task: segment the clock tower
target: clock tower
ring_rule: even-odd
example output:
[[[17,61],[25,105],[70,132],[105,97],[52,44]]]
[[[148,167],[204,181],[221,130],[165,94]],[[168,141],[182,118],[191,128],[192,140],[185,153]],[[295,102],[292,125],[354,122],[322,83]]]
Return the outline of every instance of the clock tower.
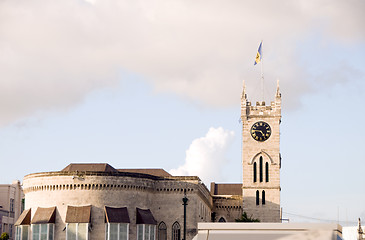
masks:
[[[241,99],[242,142],[242,155],[243,177],[242,192],[243,190],[243,209],[248,215],[258,219],[262,222],[280,222],[280,170],[281,166],[280,145],[281,100],[281,95],[278,82],[274,101],[266,107],[265,102],[257,102],[255,107],[248,100],[244,84]]]

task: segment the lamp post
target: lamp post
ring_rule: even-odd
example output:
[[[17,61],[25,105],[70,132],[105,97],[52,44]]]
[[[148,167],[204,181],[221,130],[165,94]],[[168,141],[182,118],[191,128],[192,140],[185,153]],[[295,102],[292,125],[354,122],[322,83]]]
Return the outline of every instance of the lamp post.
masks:
[[[183,240],[186,240],[186,207],[188,204],[187,205],[188,199],[186,196],[186,189],[184,189],[184,198],[182,199],[183,203],[182,205],[184,206],[184,227]]]

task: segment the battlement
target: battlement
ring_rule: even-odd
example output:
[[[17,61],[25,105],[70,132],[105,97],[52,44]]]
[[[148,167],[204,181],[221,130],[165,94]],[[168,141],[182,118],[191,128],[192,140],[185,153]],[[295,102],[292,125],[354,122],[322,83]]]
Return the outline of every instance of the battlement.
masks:
[[[252,105],[252,103],[250,102],[246,102],[246,104],[243,104],[241,109],[243,114],[241,115],[252,116],[280,116],[281,114],[281,106],[275,102],[271,102],[270,105],[266,105],[264,101],[260,102],[256,102],[256,105]]]
[[[252,117],[281,117],[281,94],[279,88],[279,82],[278,82],[275,96],[275,100],[270,103],[271,104],[266,106],[266,105],[265,101],[258,101],[255,106],[249,101],[247,97],[245,85],[243,85],[243,91],[241,97],[241,114],[242,122],[245,118]]]

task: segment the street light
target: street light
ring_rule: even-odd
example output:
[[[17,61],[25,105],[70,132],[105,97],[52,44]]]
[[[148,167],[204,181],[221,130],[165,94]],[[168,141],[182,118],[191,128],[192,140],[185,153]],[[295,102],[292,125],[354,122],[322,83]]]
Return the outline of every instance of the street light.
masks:
[[[183,203],[182,205],[184,206],[184,227],[183,240],[186,240],[186,207],[188,204],[187,205],[188,199],[186,196],[186,189],[184,189],[184,198],[182,199]]]

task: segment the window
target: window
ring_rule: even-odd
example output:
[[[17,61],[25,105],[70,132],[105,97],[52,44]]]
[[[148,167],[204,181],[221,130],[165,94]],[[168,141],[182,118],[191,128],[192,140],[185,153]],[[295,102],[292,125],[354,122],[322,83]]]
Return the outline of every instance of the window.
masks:
[[[20,226],[16,226],[16,235],[15,239],[18,240],[28,240],[29,230],[29,226],[27,225],[18,225]]]
[[[257,164],[258,163],[254,162],[253,169],[253,182],[257,182]]]
[[[267,161],[265,164],[265,181],[268,182],[269,182],[269,165]]]
[[[23,212],[25,208],[25,199],[23,198],[21,202],[21,212]]]
[[[32,224],[32,240],[53,240],[54,226],[54,224]],[[24,237],[24,232],[22,240],[26,239],[28,239]],[[27,233],[26,235],[28,235]]]
[[[105,239],[108,240],[128,240],[129,223],[106,223],[106,235]]]
[[[222,217],[221,217],[218,222],[226,222],[226,220]]]
[[[156,226],[155,225],[145,224],[137,224],[137,240],[155,240],[155,230]]]
[[[13,224],[9,224],[9,237],[12,238],[13,236]]]
[[[172,240],[180,240],[181,234],[180,224],[177,222],[175,222],[172,226]]]
[[[158,240],[166,240],[167,238],[167,228],[165,223],[163,222],[161,222],[158,227]]]
[[[16,229],[15,240],[21,240],[21,227],[17,226]]]
[[[265,192],[263,189],[262,194],[262,205],[265,205]]]
[[[259,162],[259,166],[260,170],[259,168],[260,174],[259,172],[260,176],[260,182],[263,182],[263,159],[261,155],[260,157]]]
[[[259,205],[259,192],[257,189],[256,194],[256,205]]]
[[[10,201],[10,212],[14,212],[14,199],[11,198]]]
[[[66,240],[87,240],[88,238],[88,231],[89,223],[67,223],[66,228]]]

